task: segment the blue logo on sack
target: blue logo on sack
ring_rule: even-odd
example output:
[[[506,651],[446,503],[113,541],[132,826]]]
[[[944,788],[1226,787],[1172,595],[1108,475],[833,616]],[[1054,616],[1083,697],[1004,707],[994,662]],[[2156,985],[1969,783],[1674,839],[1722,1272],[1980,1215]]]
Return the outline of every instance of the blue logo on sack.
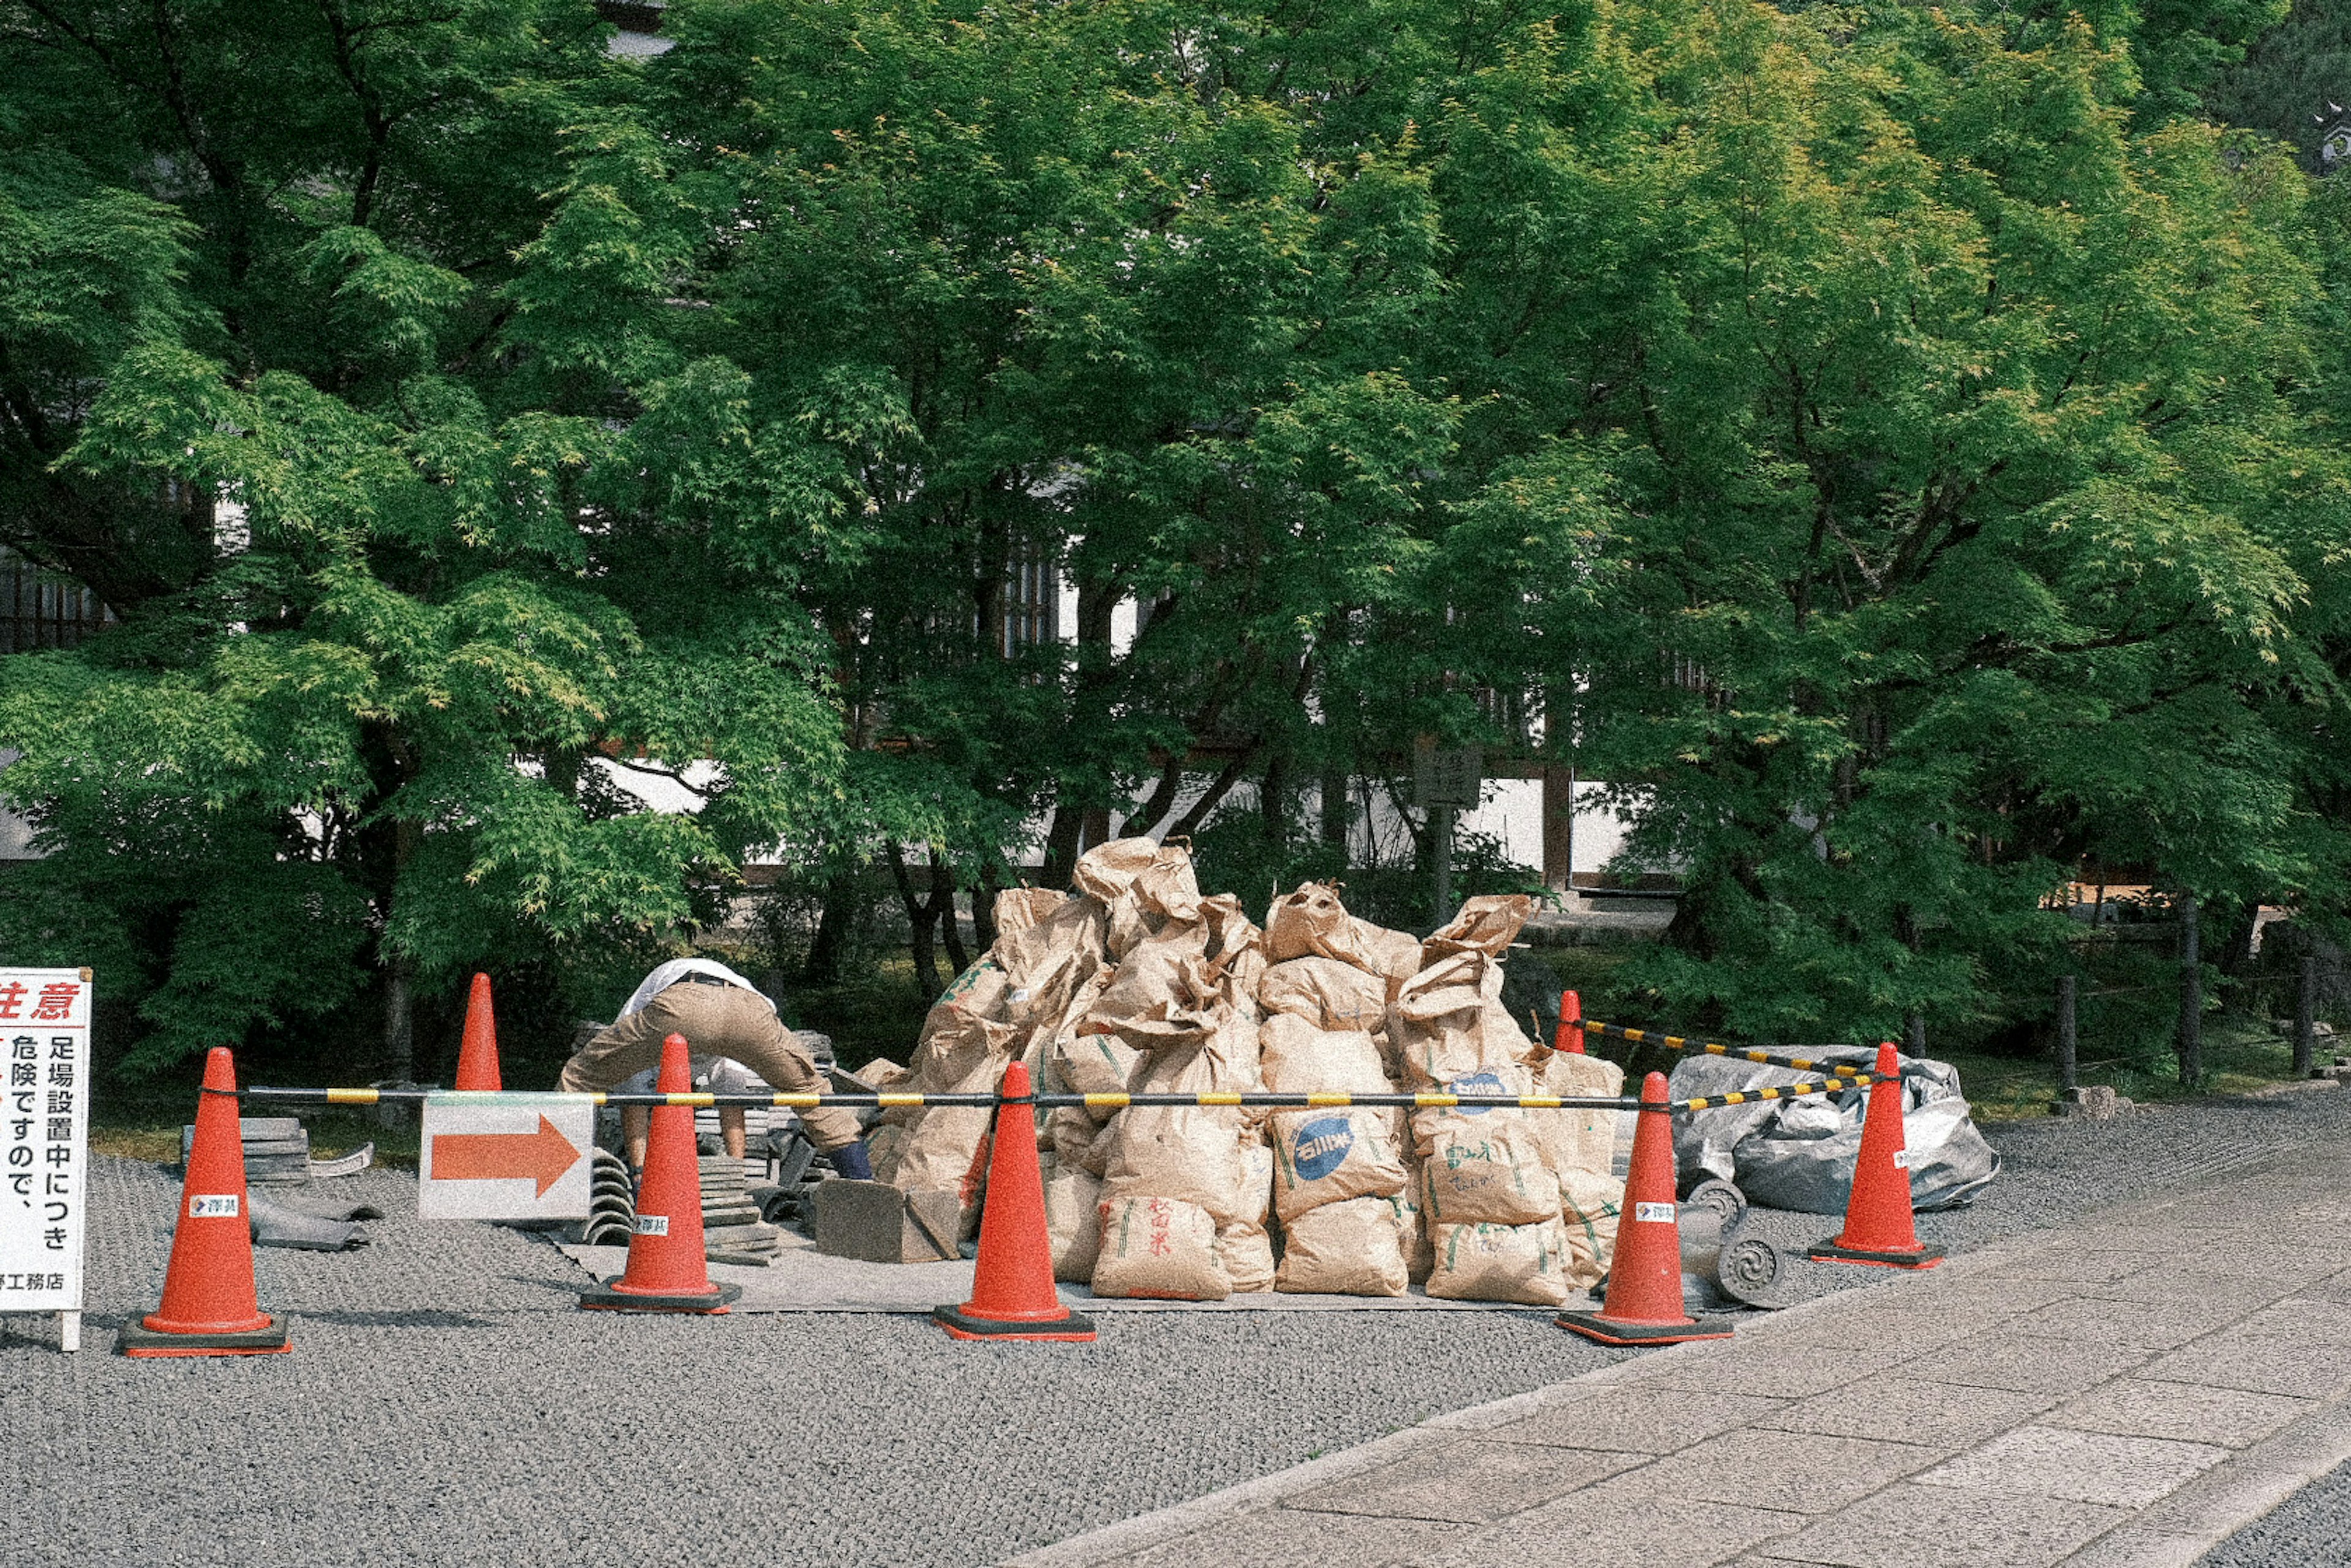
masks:
[[[1448,1092],[1457,1094],[1480,1094],[1499,1095],[1508,1092],[1498,1074],[1489,1071],[1459,1077],[1447,1085]],[[1481,1115],[1497,1107],[1484,1105],[1463,1105],[1456,1108],[1457,1113],[1465,1116]]]
[[[1332,1175],[1345,1160],[1354,1143],[1354,1130],[1351,1120],[1344,1115],[1317,1119],[1300,1127],[1293,1145],[1293,1164],[1300,1181],[1315,1181]]]

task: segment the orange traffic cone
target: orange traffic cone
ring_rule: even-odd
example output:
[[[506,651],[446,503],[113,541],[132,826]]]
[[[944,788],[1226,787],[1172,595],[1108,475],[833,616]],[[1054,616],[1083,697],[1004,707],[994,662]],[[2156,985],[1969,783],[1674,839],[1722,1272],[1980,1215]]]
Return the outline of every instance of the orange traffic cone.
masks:
[[[1567,989],[1561,994],[1558,1019],[1553,1043],[1554,1051],[1576,1054],[1586,1054],[1585,1036],[1582,1024],[1580,996],[1576,990]]]
[[[157,1311],[118,1333],[118,1348],[126,1355],[139,1358],[284,1353],[289,1349],[287,1325],[258,1309],[235,1071],[230,1051],[214,1047],[208,1055],[162,1300]]]
[[[1730,1337],[1732,1330],[1725,1320],[1691,1318],[1684,1310],[1670,1113],[1665,1109],[1668,1084],[1664,1073],[1646,1074],[1614,1252],[1601,1312],[1562,1312],[1556,1324],[1601,1343],[1618,1345],[1645,1345]]]
[[[1807,1249],[1812,1260],[1910,1269],[1933,1268],[1944,1259],[1944,1249],[1923,1247],[1916,1230],[1904,1127],[1903,1093],[1896,1047],[1881,1042],[1875,1063],[1881,1081],[1871,1084],[1844,1230],[1833,1239]]]
[[[1035,1133],[1035,1111],[1028,1068],[1017,1060],[1008,1067],[1003,1082],[980,1230],[973,1297],[960,1307],[941,1304],[932,1314],[950,1336],[963,1340],[993,1339],[1091,1342],[1097,1338],[1092,1319],[1074,1312],[1061,1301],[1056,1291]]]
[[[489,977],[478,972],[473,977],[455,1083],[457,1091],[498,1091],[502,1088]]]
[[[712,1283],[707,1270],[693,1107],[664,1104],[652,1109],[650,1134],[624,1274],[620,1279],[581,1292],[580,1306],[589,1309],[716,1314],[742,1294],[740,1285]],[[674,1033],[665,1038],[656,1087],[661,1093],[684,1093],[692,1091],[689,1047],[684,1036]]]

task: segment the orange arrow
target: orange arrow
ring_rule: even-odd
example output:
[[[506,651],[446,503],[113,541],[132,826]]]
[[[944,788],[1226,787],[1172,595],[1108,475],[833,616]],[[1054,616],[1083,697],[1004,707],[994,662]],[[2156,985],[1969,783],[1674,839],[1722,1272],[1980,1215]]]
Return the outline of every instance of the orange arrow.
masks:
[[[541,1197],[581,1157],[579,1149],[542,1113],[536,1133],[437,1134],[433,1138],[433,1176],[434,1180],[501,1179],[535,1179],[538,1197]]]

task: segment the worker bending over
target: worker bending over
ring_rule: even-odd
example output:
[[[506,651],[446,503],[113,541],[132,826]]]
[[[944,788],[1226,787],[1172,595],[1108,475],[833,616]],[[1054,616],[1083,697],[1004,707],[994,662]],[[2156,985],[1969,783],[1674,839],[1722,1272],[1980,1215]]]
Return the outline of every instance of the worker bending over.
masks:
[[[581,1047],[566,1063],[557,1085],[564,1092],[584,1092],[635,1087],[630,1081],[642,1077],[646,1092],[653,1089],[664,1039],[673,1032],[686,1039],[696,1088],[717,1093],[757,1092],[762,1087],[797,1093],[823,1092],[827,1085],[811,1055],[781,1023],[772,1002],[739,975],[716,961],[690,957],[664,963],[650,973],[623,1007],[617,1020]],[[809,1134],[842,1176],[871,1180],[873,1174],[854,1113],[842,1106],[823,1105],[799,1113]],[[650,1126],[650,1107],[623,1106],[622,1126],[626,1157],[632,1171],[643,1167]],[[727,1155],[739,1159],[745,1153],[745,1109],[721,1106],[716,1113]]]

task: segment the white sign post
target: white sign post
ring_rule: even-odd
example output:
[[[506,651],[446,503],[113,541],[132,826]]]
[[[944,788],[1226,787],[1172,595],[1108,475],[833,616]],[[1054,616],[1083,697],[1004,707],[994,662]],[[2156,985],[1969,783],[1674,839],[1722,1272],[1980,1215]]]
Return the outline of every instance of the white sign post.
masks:
[[[423,1105],[419,1218],[487,1220],[584,1218],[590,1213],[595,1098],[587,1094],[454,1092],[427,1095]]]
[[[87,1193],[87,1132],[90,1079],[90,969],[0,969],[0,1055],[5,1055],[6,1082],[0,1092],[0,1313],[58,1312],[61,1350],[78,1351],[83,1304]]]

